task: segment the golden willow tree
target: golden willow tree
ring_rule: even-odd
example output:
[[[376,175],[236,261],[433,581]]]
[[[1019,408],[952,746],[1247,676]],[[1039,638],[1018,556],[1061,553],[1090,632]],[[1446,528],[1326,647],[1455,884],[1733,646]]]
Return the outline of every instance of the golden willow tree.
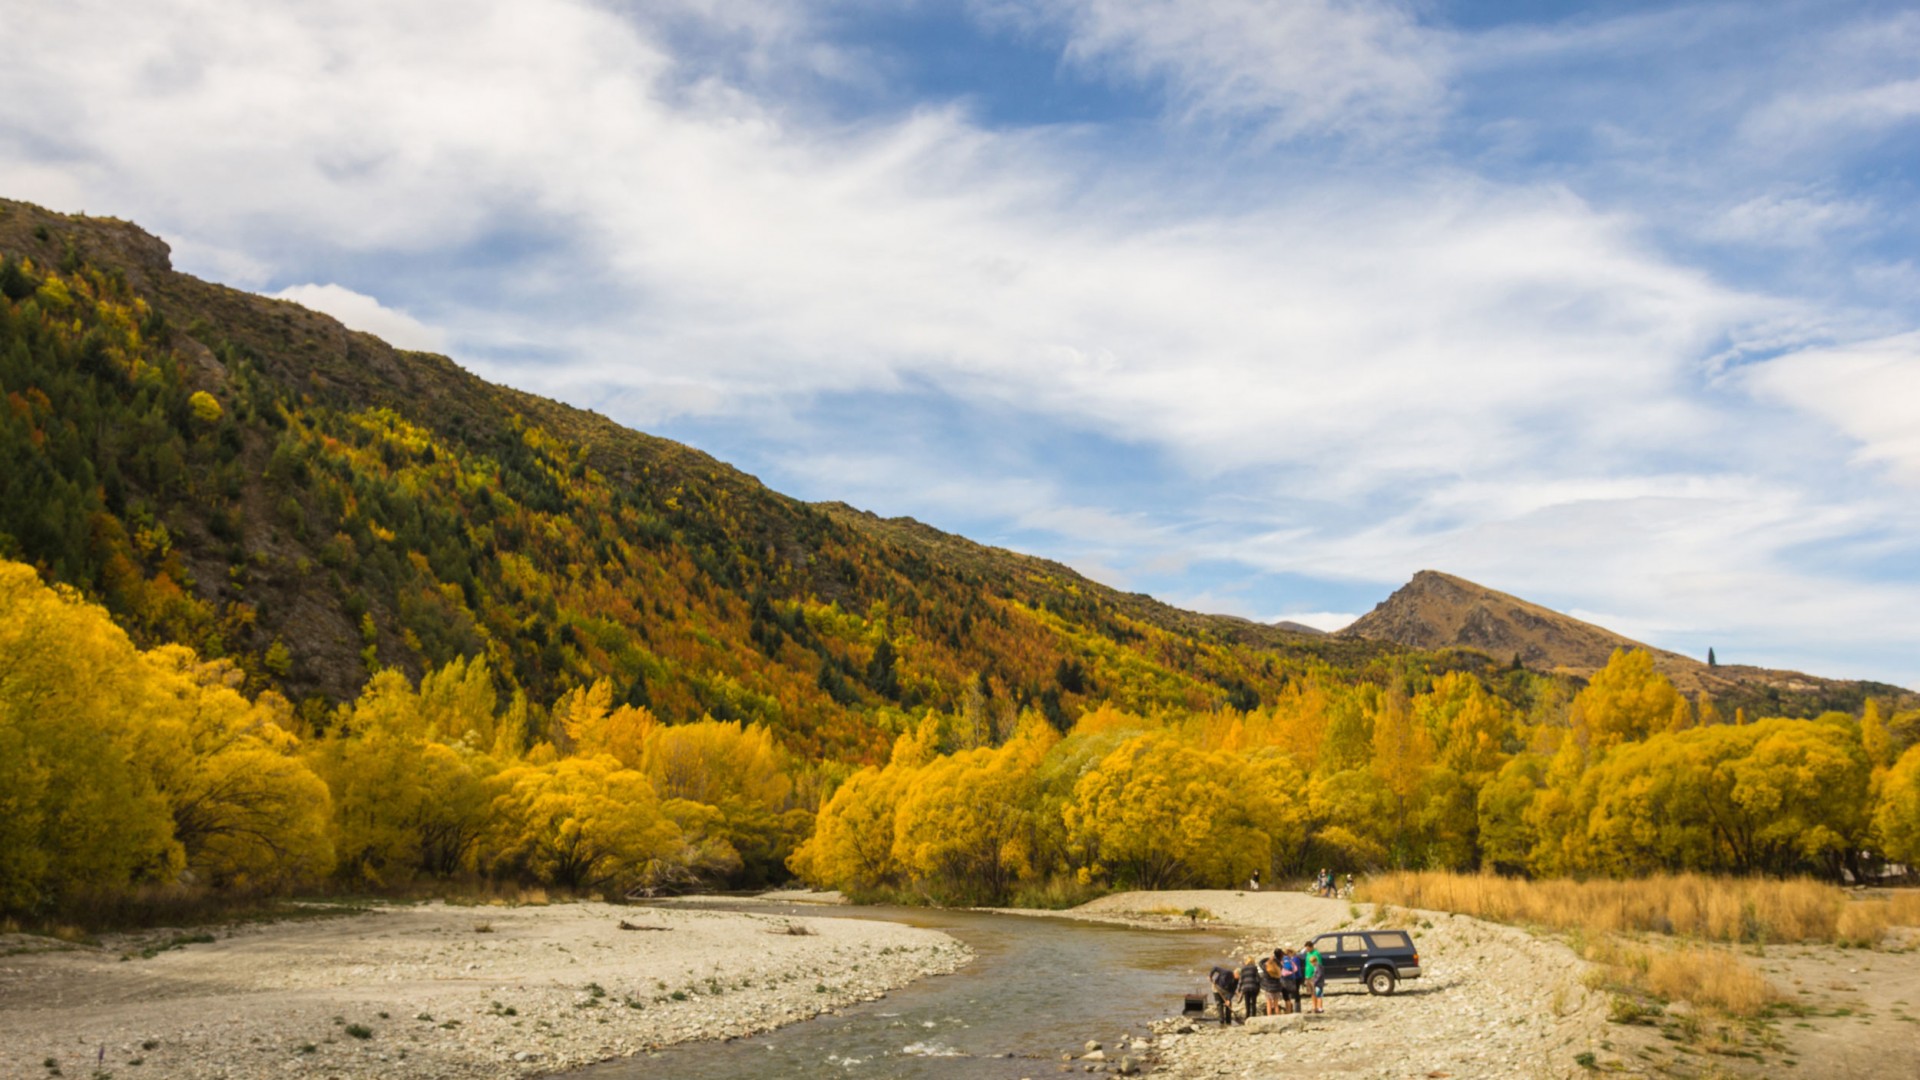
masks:
[[[1265,709],[1139,716],[1106,707],[1087,712],[1063,739],[1036,739],[1026,723],[1005,745],[938,754],[952,720],[932,714],[897,742],[889,764],[855,773],[821,808],[816,830],[789,863],[804,879],[864,896],[902,896],[954,902],[1050,901],[1109,887],[1234,886],[1259,869],[1270,881],[1320,868],[1494,868],[1533,875],[1630,876],[1680,870],[1841,876],[1876,858],[1911,859],[1920,854],[1920,715],[1884,718],[1871,702],[1863,714],[1725,724],[1709,702],[1691,703],[1657,672],[1646,653],[1622,651],[1571,699],[1540,679],[1524,708],[1471,673],[1399,671],[1378,683],[1301,679]]]
[[[709,720],[668,727],[630,705],[612,709],[604,681],[570,692],[546,715],[518,695],[502,704],[485,659],[457,660],[413,683],[395,670],[381,671],[316,734],[272,691],[245,697],[238,670],[174,644],[143,652],[99,609],[68,589],[47,587],[30,566],[0,560],[0,913],[70,916],[109,906],[144,890],[254,894],[318,886],[331,879],[353,888],[410,888],[437,881],[471,882],[484,877],[585,891],[620,892],[759,878],[777,872],[813,814],[795,804],[791,763],[763,726]]]

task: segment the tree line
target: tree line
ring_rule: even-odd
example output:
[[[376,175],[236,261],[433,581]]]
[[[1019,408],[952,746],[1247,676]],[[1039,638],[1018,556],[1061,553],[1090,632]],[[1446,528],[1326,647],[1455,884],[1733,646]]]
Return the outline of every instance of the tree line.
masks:
[[[1871,700],[1860,715],[1833,712],[1811,719],[1728,717],[1682,696],[1642,651],[1620,651],[1579,693],[1518,708],[1473,674],[1450,672],[1381,687],[1365,683],[1296,685],[1268,708],[1136,716],[1107,706],[1086,713],[1064,738],[1032,717],[1002,746],[939,754],[939,717],[898,739],[889,762],[854,773],[822,807],[815,830],[790,861],[804,879],[861,897],[903,896],[967,903],[1040,902],[1107,888],[1232,887],[1260,872],[1268,882],[1302,878],[1320,867],[1488,870],[1542,877],[1628,877],[1668,872],[1857,876],[1887,861],[1920,861],[1920,711],[1885,717]]]

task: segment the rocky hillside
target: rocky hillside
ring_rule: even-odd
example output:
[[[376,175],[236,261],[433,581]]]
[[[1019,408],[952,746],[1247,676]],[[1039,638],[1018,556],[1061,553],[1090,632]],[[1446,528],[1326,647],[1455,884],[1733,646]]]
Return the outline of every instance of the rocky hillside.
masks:
[[[127,222],[66,215],[0,199],[0,549],[101,601],[142,644],[176,641],[233,662],[252,688],[279,688],[317,722],[382,666],[417,673],[459,657],[485,656],[503,686],[541,702],[595,678],[670,721],[709,716],[765,721],[805,753],[865,760],[882,752],[907,715],[968,710],[1000,725],[1028,706],[1063,724],[1084,705],[1108,698],[1131,708],[1253,706],[1305,671],[1362,666],[1398,648],[1289,632],[1238,619],[1201,615],[1100,586],[1055,563],[985,547],[911,521],[788,498],[695,449],[621,427],[602,416],[481,380],[442,356],[403,351],[303,307],[211,284],[172,270],[167,244]]]
[[[1616,649],[1642,649],[1654,655],[1656,667],[1689,696],[1708,695],[1725,708],[1744,707],[1770,715],[1836,708],[1855,710],[1867,694],[1902,703],[1917,697],[1904,689],[1883,684],[1830,680],[1800,673],[1737,665],[1710,666],[1687,656],[1658,649],[1606,629],[1467,580],[1433,570],[1424,570],[1368,613],[1338,633],[1340,637],[1388,642],[1423,650],[1464,648],[1534,669],[1586,677],[1603,667]]]

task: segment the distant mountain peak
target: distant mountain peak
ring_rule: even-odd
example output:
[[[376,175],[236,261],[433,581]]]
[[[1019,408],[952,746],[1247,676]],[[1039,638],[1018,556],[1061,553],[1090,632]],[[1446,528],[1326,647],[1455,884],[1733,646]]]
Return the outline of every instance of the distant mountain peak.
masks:
[[[1604,666],[1616,648],[1643,649],[1654,654],[1664,667],[1704,666],[1684,656],[1662,650],[1548,608],[1439,570],[1421,570],[1406,584],[1339,634],[1422,648],[1467,647],[1504,659],[1517,656],[1525,666],[1543,670],[1563,670],[1584,676]]]
[[[1433,570],[1421,570],[1405,585],[1335,636],[1422,649],[1465,648],[1483,652],[1501,661],[1516,658],[1526,667],[1586,677],[1604,667],[1616,649],[1641,649],[1652,654],[1657,668],[1688,695],[1706,694],[1721,700],[1778,700],[1782,694],[1823,693],[1845,685],[1859,685],[1870,692],[1903,701],[1913,696],[1903,689],[1882,684],[1855,684],[1793,672],[1723,662],[1712,666],[1687,656],[1660,649],[1601,627],[1455,575]]]

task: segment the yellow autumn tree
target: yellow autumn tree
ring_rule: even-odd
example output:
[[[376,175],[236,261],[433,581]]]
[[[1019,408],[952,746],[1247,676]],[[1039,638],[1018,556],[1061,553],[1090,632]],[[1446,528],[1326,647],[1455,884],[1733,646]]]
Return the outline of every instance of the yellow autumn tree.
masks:
[[[271,691],[252,703],[234,689],[242,675],[226,663],[202,663],[187,647],[163,646],[144,657],[151,700],[135,739],[141,757],[167,802],[187,864],[203,882],[220,887],[284,887],[315,882],[333,871],[334,853],[330,834],[331,800],[328,788],[301,756],[289,705]]]
[[[531,876],[542,882],[570,890],[605,890],[623,893],[681,880],[676,874],[685,868],[683,836],[662,811],[658,797],[643,773],[622,767],[611,757],[561,759],[544,764],[524,763],[505,770],[494,781],[500,792],[491,805],[492,827],[485,843],[486,860],[495,873]]]
[[[789,858],[789,867],[803,879],[819,887],[840,889],[855,897],[868,897],[901,884],[902,872],[894,853],[896,808],[905,788],[918,772],[936,758],[940,724],[939,716],[930,713],[911,729],[896,738],[887,766],[862,768],[841,784],[819,809],[813,832]]]
[[[1597,754],[1624,741],[1645,739],[1653,732],[1668,730],[1677,712],[1685,703],[1671,682],[1655,669],[1652,655],[1644,649],[1616,649],[1608,663],[1572,701],[1573,728],[1585,739],[1589,752]]]
[[[708,719],[697,723],[656,727],[643,742],[641,768],[662,798],[687,801],[714,809],[712,828],[706,832],[735,852],[756,882],[765,880],[782,864],[809,823],[809,815],[790,806],[793,787],[784,756],[766,725]],[[618,724],[618,709],[609,717],[608,728]],[[682,820],[682,828],[692,834],[691,822]]]
[[[1386,835],[1391,861],[1398,866],[1410,866],[1415,862],[1413,851],[1419,839],[1415,834],[1413,818],[1420,792],[1435,757],[1434,743],[1424,724],[1415,722],[1412,704],[1406,696],[1395,690],[1382,695],[1373,714],[1371,768],[1390,797]]]
[[[1448,672],[1435,682],[1433,688],[1414,703],[1421,724],[1441,748],[1438,761],[1456,774],[1476,784],[1495,774],[1505,759],[1505,744],[1513,731],[1512,715],[1500,700],[1489,694],[1480,680],[1461,672]]]
[[[1002,903],[1016,880],[1031,871],[1034,849],[1031,775],[1045,753],[1060,737],[1039,717],[1029,714],[1010,740],[1002,747],[967,750],[938,760],[917,771],[901,793],[894,822],[894,858],[914,884],[939,899]]]
[[[401,884],[422,873],[443,876],[467,868],[487,820],[489,798],[486,781],[496,766],[492,760],[463,742],[456,747],[430,738],[434,726],[405,675],[391,668],[375,674],[351,708],[343,710],[334,733],[315,747],[311,755],[315,770],[326,782],[334,800],[335,848],[341,874],[379,887]]]
[[[1920,745],[1907,750],[1883,777],[1873,818],[1874,835],[1888,859],[1912,865],[1920,864]]]
[[[1697,728],[1621,745],[1582,778],[1578,815],[1585,827],[1575,830],[1570,846],[1573,868],[1621,877],[1661,870],[1712,870],[1784,874],[1816,869],[1833,876],[1866,836],[1869,769],[1864,752],[1846,725],[1774,718],[1747,725]]]
[[[69,590],[46,588],[30,566],[0,561],[0,749],[0,910],[41,913],[90,896],[114,895],[138,882],[174,880],[185,861],[172,832],[172,816],[150,773],[136,759],[133,726],[142,715],[148,697],[137,676],[143,669],[137,650],[104,612]]]
[[[1083,853],[1084,864],[1095,877],[1104,871],[1121,883],[1152,889],[1188,884],[1232,885],[1269,861],[1272,846],[1269,835],[1252,824],[1234,786],[1241,779],[1227,754],[1208,754],[1184,744],[1173,734],[1155,731],[1129,738],[1080,779],[1063,814],[1071,842]]]

